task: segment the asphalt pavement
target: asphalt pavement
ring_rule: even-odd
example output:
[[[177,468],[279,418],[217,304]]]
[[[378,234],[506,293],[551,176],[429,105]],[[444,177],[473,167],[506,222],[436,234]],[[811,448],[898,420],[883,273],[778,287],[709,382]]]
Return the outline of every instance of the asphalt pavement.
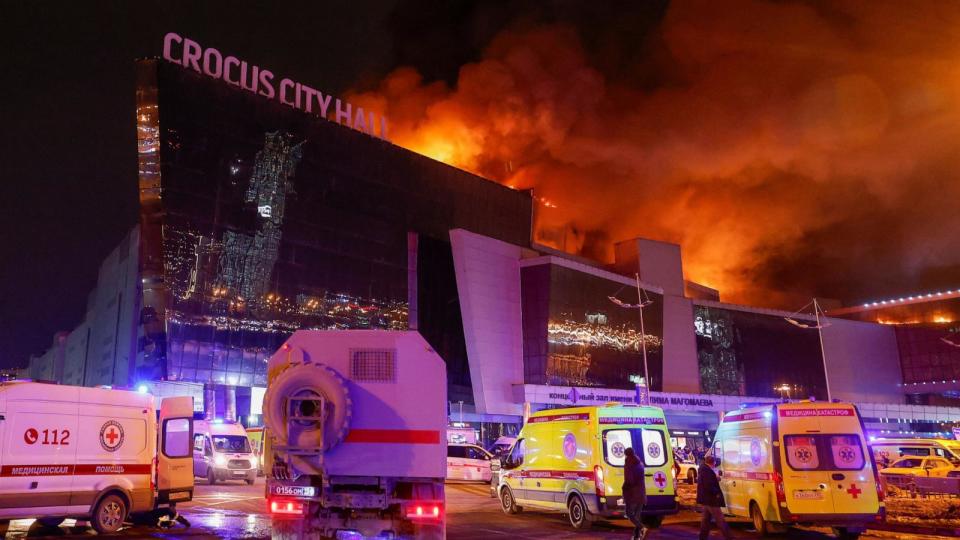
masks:
[[[523,539],[567,539],[586,540],[629,539],[633,529],[626,520],[600,521],[587,531],[572,530],[564,515],[557,513],[527,509],[517,515],[506,515],[501,511],[498,500],[489,497],[489,488],[486,484],[447,483],[447,537],[452,540]],[[141,526],[130,526],[111,536],[120,538],[261,539],[270,538],[270,517],[266,513],[263,478],[251,487],[241,482],[209,486],[199,479],[194,500],[179,506],[180,511],[192,524],[188,529],[178,525],[167,530]],[[32,520],[20,520],[11,523],[7,538],[85,538],[97,535],[91,528],[77,527],[71,519],[56,529],[44,529]],[[699,515],[690,510],[665,519],[664,526],[649,535],[649,540],[695,540],[698,534]],[[834,538],[827,530],[790,530],[786,538],[805,540],[830,540]],[[731,524],[735,538],[757,540],[761,538],[747,522],[733,520]],[[872,531],[861,538],[902,539],[943,538]],[[720,540],[720,534],[714,529],[711,540]]]

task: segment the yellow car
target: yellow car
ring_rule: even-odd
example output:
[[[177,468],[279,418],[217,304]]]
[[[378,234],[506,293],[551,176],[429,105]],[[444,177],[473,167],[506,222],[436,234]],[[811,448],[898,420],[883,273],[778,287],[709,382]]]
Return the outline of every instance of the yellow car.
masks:
[[[946,477],[949,472],[953,471],[957,468],[947,460],[943,458],[935,457],[918,457],[914,456],[901,458],[893,462],[890,467],[881,469],[881,474],[885,476],[897,475],[902,476],[919,476]]]

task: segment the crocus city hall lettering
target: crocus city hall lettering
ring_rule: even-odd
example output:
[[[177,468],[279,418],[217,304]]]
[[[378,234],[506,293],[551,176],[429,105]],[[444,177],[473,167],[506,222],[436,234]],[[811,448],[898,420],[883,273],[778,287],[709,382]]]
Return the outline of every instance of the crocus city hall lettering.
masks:
[[[350,103],[288,78],[278,80],[273,72],[229,55],[225,56],[213,48],[204,48],[197,42],[172,32],[164,36],[163,55],[164,60],[184,67],[270,99],[278,100],[283,104],[323,118],[385,140],[389,140],[387,119]]]

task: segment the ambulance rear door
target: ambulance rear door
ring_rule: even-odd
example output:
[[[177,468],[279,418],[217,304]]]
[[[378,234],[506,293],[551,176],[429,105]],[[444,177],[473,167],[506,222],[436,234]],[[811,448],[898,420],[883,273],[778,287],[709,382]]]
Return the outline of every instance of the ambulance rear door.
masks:
[[[159,420],[159,447],[157,453],[157,478],[158,502],[163,503],[191,500],[194,483],[193,458],[193,397],[168,397],[161,401]]]
[[[76,457],[77,425],[77,392],[73,387],[50,387],[62,401],[47,400],[40,397],[28,399],[9,399],[2,424],[2,471],[0,475],[0,517],[21,515],[28,509],[34,509],[29,514],[42,515],[58,515],[66,512],[70,500]]]
[[[777,421],[782,453],[782,470],[784,490],[788,509],[795,514],[834,514],[834,483],[830,474],[831,460],[827,450],[822,443],[822,428],[819,415],[808,415],[808,410],[779,408]]]
[[[838,409],[836,415],[822,418],[821,425],[824,433],[821,437],[823,452],[829,454],[830,476],[832,481],[834,508],[834,513],[846,515],[863,514],[874,514],[879,511],[879,502],[878,489],[872,461],[868,452],[859,417],[852,405],[848,408]]]

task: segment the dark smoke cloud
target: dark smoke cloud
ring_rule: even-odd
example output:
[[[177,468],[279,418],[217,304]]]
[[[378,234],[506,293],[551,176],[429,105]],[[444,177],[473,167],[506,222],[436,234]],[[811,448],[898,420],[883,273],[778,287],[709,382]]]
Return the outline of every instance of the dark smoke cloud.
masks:
[[[800,2],[705,2],[612,9],[557,2],[515,14],[493,33],[491,16],[473,36],[494,35],[481,55],[463,63],[454,82],[432,81],[412,67],[399,68],[356,99],[390,116],[396,143],[517,188],[534,187],[538,200],[536,240],[576,253],[610,261],[612,241],[641,236],[682,243],[688,278],[719,288],[728,300],[789,307],[812,294],[854,300],[873,295],[960,284],[960,183],[960,41],[951,29],[960,27],[960,3]]]

